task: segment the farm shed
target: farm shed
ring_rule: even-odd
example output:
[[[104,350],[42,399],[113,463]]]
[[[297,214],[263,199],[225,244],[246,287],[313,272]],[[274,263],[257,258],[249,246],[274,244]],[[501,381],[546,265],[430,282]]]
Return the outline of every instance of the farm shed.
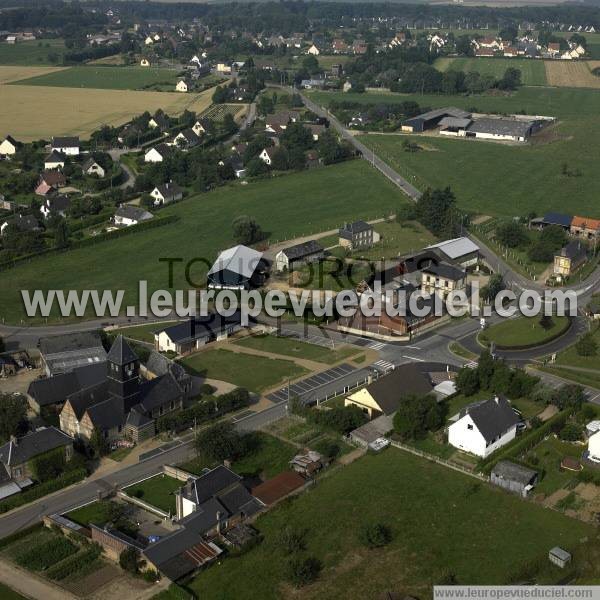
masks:
[[[526,497],[533,488],[537,482],[538,476],[537,472],[512,462],[504,460],[498,462],[493,469],[490,477],[491,483],[524,497]]]
[[[402,131],[415,133],[420,132],[437,127],[444,118],[449,117],[456,119],[469,119],[472,113],[453,107],[446,107],[427,112],[407,120],[402,124]]]
[[[553,547],[549,552],[549,560],[554,564],[560,567],[560,568],[564,568],[571,560],[571,554],[563,549],[559,547]]]

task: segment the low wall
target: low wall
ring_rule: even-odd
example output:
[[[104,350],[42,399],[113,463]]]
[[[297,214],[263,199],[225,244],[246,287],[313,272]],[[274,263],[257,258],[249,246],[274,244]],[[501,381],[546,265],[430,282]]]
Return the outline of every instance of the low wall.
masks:
[[[133,497],[122,491],[118,491],[116,496],[125,501],[135,505],[147,511],[157,515],[163,518],[168,518],[170,517],[169,513],[165,512],[150,504],[149,504],[138,498]]]
[[[197,476],[175,466],[171,465],[163,465],[163,473],[168,476],[176,479],[183,482],[187,482],[190,478],[193,479],[198,479],[198,476]]]

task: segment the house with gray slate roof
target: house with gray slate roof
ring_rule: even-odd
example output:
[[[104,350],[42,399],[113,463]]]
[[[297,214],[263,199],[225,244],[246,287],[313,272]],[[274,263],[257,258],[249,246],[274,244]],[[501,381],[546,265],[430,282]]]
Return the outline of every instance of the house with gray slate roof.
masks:
[[[324,259],[324,248],[315,240],[309,240],[309,241],[286,248],[277,253],[275,259],[276,271],[290,270],[295,266]]]

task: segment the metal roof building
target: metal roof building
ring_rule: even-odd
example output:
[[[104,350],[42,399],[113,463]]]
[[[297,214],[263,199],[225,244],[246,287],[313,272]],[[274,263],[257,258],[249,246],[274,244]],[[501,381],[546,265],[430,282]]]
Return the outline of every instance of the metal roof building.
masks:
[[[208,273],[208,281],[209,287],[225,289],[246,289],[250,286],[251,280],[259,265],[262,257],[262,253],[248,247],[242,245],[238,245],[221,252]]]

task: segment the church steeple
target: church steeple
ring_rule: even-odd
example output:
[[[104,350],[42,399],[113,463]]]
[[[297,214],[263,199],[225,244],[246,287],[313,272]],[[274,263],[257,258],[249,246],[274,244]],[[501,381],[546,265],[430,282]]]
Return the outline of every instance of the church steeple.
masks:
[[[119,335],[113,344],[107,356],[108,364],[108,389],[109,395],[123,400],[123,408],[125,412],[129,412],[130,407],[137,403],[137,396],[139,392],[139,358],[130,347],[122,335]]]

